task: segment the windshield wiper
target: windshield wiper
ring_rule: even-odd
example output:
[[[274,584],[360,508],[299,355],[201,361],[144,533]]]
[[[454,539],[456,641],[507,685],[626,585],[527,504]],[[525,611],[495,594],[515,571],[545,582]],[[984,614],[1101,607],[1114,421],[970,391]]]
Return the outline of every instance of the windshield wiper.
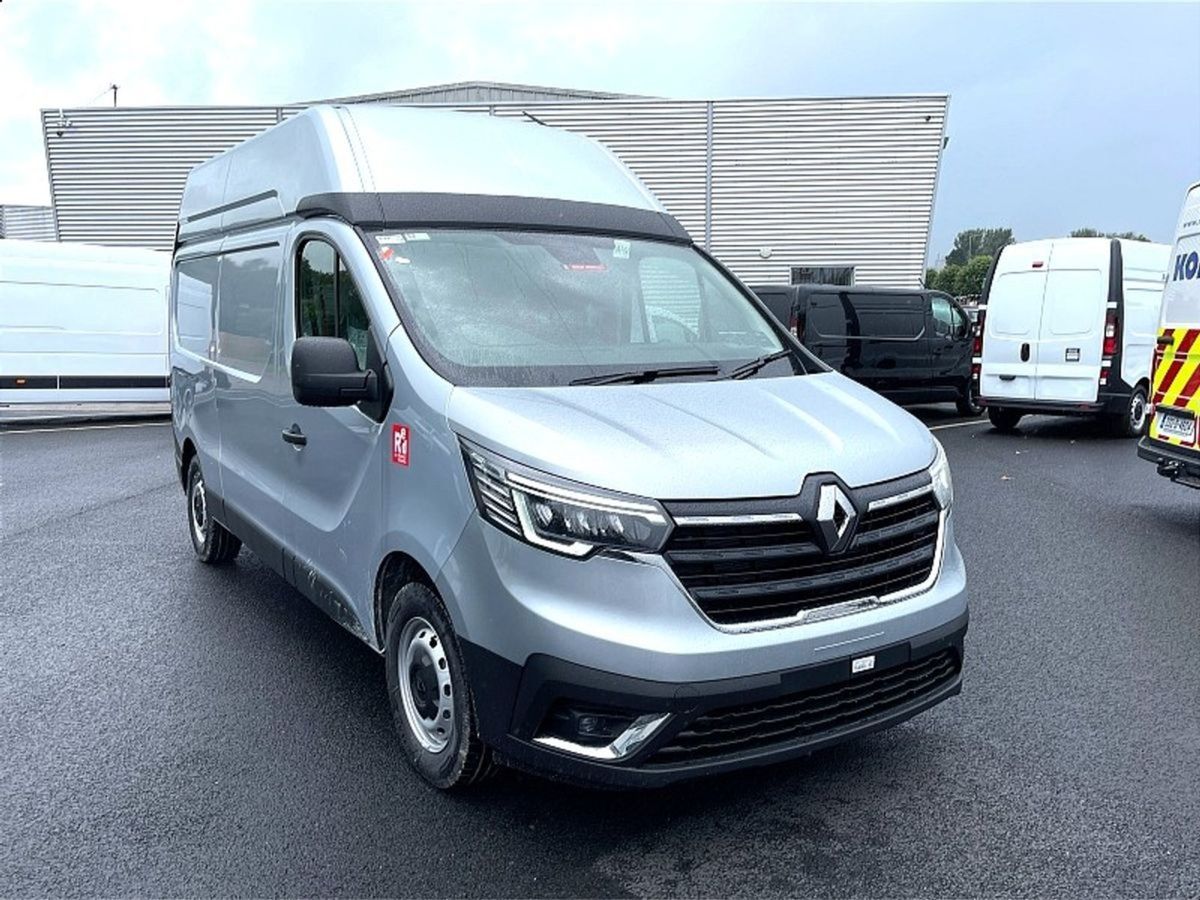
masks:
[[[724,375],[718,380],[729,379],[740,379],[748,377],[772,362],[779,360],[791,355],[792,351],[787,348],[765,355],[735,368]]]
[[[569,382],[570,385],[598,385],[622,383],[645,383],[662,378],[712,375],[720,373],[717,365],[698,365],[627,371],[601,375],[587,376],[575,379]]]

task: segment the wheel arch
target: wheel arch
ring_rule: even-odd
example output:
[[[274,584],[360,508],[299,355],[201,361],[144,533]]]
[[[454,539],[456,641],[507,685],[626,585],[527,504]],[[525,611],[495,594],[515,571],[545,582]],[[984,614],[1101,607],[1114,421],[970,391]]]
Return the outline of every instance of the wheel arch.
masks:
[[[196,455],[197,451],[194,443],[190,437],[184,439],[180,453],[180,477],[183,488],[186,491],[188,487],[187,482],[189,468],[192,460]]]
[[[441,596],[430,573],[412,556],[402,551],[392,551],[385,556],[377,571],[373,595],[373,620],[374,634],[372,640],[376,649],[383,649],[388,612],[396,593],[406,584],[415,582],[425,585],[436,595]]]

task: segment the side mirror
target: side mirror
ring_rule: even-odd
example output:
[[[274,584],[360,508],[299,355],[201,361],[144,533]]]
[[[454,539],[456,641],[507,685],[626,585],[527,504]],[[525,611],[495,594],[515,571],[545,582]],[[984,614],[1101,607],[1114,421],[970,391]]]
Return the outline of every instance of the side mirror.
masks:
[[[359,368],[356,354],[351,344],[344,339],[329,337],[300,337],[293,344],[291,364],[291,379],[294,398],[302,405],[320,407],[350,406],[362,401],[373,401],[379,398],[378,380],[375,371],[363,371]]]

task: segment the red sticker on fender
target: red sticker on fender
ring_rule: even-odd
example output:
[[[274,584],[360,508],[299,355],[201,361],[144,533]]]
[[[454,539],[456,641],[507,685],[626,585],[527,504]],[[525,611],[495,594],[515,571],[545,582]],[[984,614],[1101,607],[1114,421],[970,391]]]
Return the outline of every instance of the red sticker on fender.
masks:
[[[392,446],[391,451],[393,463],[407,467],[409,463],[409,429],[407,425],[399,424],[394,424],[392,430]]]

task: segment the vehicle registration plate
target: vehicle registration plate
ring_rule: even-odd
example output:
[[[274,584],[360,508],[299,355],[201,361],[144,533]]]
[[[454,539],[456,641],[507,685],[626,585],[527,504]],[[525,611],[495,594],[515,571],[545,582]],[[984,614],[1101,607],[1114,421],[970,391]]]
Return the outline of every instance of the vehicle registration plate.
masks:
[[[1158,414],[1157,428],[1159,435],[1177,438],[1189,443],[1196,443],[1196,419],[1190,415],[1160,410]]]

